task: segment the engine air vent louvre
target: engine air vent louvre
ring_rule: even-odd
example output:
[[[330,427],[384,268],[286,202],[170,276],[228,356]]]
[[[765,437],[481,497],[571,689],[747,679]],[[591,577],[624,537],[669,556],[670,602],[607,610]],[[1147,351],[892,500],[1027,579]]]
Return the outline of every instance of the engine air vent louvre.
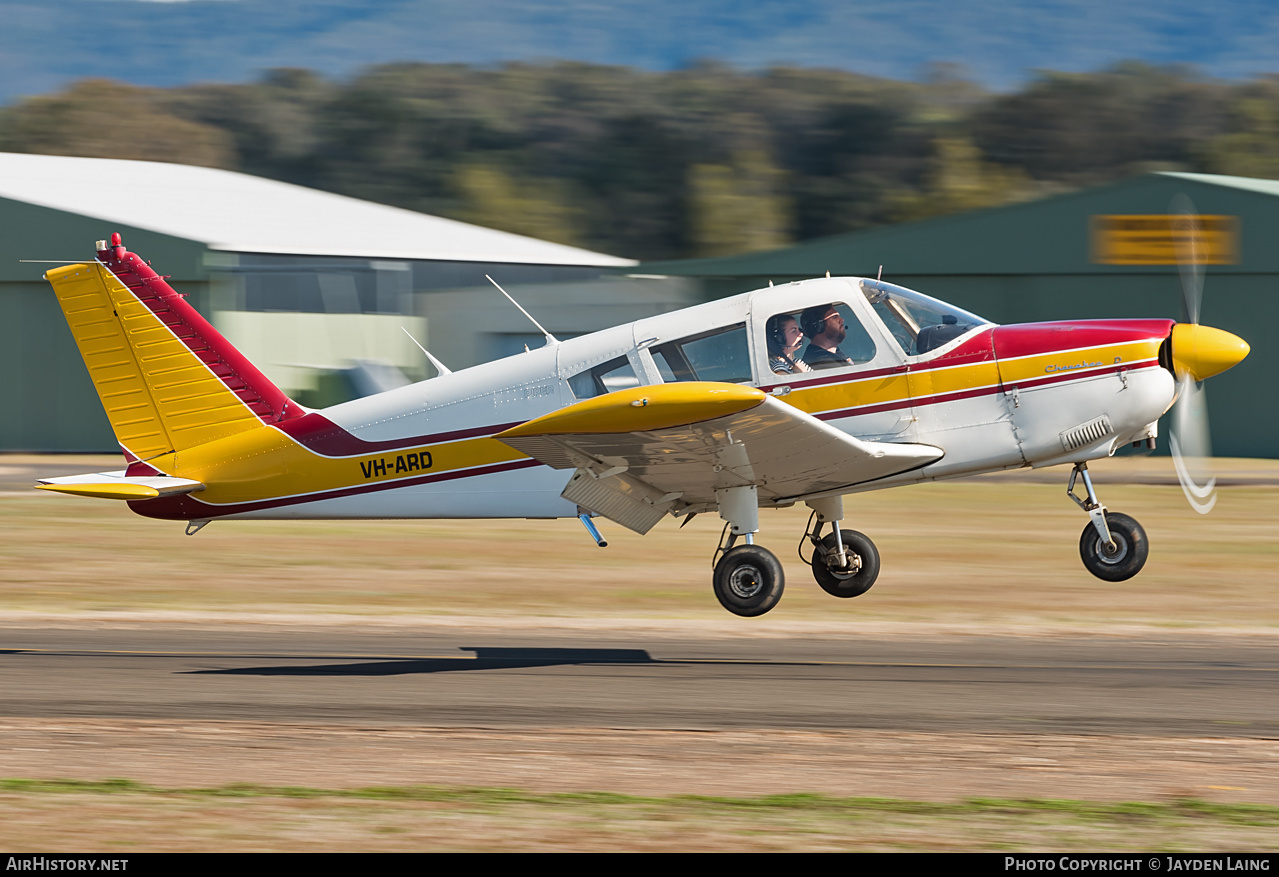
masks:
[[[1113,429],[1108,416],[1104,415],[1064,431],[1060,434],[1062,446],[1067,451],[1072,451],[1094,443],[1113,433]]]

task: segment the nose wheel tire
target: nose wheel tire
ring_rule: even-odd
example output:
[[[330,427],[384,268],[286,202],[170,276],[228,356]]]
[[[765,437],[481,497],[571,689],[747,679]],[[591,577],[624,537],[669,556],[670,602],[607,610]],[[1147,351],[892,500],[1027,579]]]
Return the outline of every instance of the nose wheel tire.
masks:
[[[780,600],[784,587],[784,572],[778,559],[768,550],[756,545],[742,545],[727,551],[715,565],[713,579],[714,591],[721,605],[730,612],[743,617],[755,617],[770,611]]]
[[[867,536],[855,530],[841,530],[841,540],[850,563],[848,568],[842,570],[832,565],[838,563],[834,532],[828,534],[821,542],[812,560],[813,575],[820,587],[827,593],[839,598],[850,598],[859,596],[869,590],[876,580],[880,566],[880,558],[875,545]]]
[[[1135,519],[1120,513],[1106,512],[1106,521],[1113,540],[1113,547],[1106,545],[1094,526],[1090,523],[1084,530],[1080,539],[1080,552],[1083,563],[1090,573],[1103,580],[1114,582],[1123,581],[1135,576],[1143,567],[1149,554],[1149,545],[1145,531]]]

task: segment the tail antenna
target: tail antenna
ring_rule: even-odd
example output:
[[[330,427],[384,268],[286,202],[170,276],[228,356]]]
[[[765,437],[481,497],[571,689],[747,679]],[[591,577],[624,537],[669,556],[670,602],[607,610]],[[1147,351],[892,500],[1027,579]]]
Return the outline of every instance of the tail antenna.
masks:
[[[523,313],[546,338],[548,344],[557,344],[560,342],[548,331],[526,310],[490,276],[486,274],[485,277],[513,304]]]

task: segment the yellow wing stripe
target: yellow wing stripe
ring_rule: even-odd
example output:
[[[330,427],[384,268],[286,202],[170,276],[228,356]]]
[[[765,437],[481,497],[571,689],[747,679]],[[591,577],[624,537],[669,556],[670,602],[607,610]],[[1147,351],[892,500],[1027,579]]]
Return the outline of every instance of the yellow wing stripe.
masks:
[[[737,413],[761,404],[767,396],[760,390],[733,384],[698,382],[685,382],[633,388],[582,401],[525,423],[499,434],[497,438],[545,435],[630,433],[662,429],[705,421]]]

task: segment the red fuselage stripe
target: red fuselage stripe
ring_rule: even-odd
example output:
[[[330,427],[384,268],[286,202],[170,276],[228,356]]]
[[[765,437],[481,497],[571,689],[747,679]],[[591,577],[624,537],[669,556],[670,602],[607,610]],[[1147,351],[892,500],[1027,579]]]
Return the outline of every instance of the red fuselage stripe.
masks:
[[[314,412],[297,419],[276,425],[276,427],[309,450],[321,456],[332,457],[356,456],[473,438],[488,437],[522,424],[522,421],[379,441],[369,441],[361,439],[319,414]]]

